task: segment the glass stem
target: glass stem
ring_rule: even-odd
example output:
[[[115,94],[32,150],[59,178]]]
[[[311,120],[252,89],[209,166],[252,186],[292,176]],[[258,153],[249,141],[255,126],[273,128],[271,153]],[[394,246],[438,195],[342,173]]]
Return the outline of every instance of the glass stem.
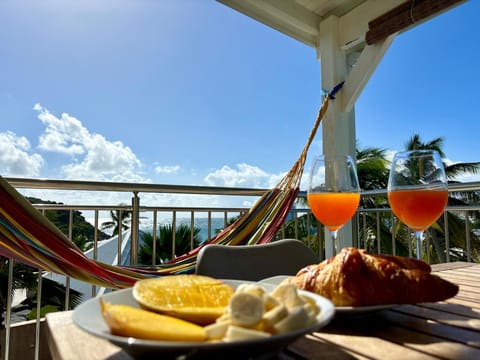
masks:
[[[338,240],[337,238],[338,230],[337,230],[329,232],[331,233],[332,247],[332,251],[334,257],[337,254],[338,250]]]
[[[416,245],[416,252],[417,258],[418,260],[422,260],[423,256],[422,247],[423,249],[423,243],[422,245],[423,237],[423,231],[415,231]]]

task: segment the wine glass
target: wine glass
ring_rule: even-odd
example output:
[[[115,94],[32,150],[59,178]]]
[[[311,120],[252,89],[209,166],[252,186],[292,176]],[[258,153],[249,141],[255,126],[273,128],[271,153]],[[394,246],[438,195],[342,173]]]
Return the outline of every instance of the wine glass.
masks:
[[[413,150],[396,153],[392,161],[388,184],[388,200],[394,214],[415,233],[417,259],[422,259],[423,237],[424,231],[438,219],[445,209],[448,198],[447,180],[443,163],[437,151],[431,150]]]
[[[307,195],[307,200],[312,212],[318,221],[324,225],[330,232],[332,241],[332,250],[334,256],[338,251],[338,240],[337,236],[338,232],[351,218],[355,213],[358,207],[360,199],[360,190],[355,165],[351,156],[321,156],[315,157],[310,175],[309,184]]]

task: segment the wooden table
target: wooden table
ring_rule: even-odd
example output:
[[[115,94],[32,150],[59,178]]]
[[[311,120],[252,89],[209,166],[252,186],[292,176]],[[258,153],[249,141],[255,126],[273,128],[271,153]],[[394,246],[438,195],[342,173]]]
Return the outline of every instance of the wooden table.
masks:
[[[276,355],[277,359],[424,359],[480,359],[480,264],[453,263],[434,265],[433,269],[438,275],[461,286],[458,295],[445,302],[416,305],[403,305],[377,312],[352,316],[337,317],[326,327],[320,331],[306,336],[293,343],[280,354]],[[71,312],[60,312],[46,315],[49,344],[53,359],[67,360],[88,360],[107,359],[111,360],[132,359],[129,355],[110,343],[87,334],[74,325],[71,318]]]

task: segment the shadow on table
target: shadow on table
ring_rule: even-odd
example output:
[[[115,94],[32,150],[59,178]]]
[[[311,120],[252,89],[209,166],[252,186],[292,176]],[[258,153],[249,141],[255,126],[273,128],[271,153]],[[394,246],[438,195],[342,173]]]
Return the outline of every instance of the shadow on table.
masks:
[[[299,339],[290,345],[285,353],[292,353],[293,355],[292,359],[313,359],[311,360],[320,359],[351,360],[356,358],[340,347],[334,344],[328,342],[312,334]]]
[[[401,305],[392,309],[348,317],[344,316],[336,318],[321,332],[338,335],[357,337],[361,336],[381,339],[400,344],[426,344],[441,343],[447,341],[463,344],[480,348],[480,342],[478,330],[480,329],[480,316],[479,311],[459,304],[437,303],[432,303],[417,305]]]
[[[127,354],[125,351],[121,350],[120,351],[106,358],[105,360],[133,360],[134,358]]]

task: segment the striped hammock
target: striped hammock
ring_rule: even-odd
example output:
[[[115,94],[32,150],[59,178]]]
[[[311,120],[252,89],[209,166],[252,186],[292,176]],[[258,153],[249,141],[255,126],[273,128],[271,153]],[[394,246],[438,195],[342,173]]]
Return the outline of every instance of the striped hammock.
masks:
[[[153,276],[194,272],[197,255],[201,248],[208,244],[241,245],[247,244],[252,245],[270,242],[283,224],[297,196],[308,150],[328,106],[329,99],[334,97],[326,95],[307,141],[299,157],[291,169],[277,185],[258,199],[249,211],[240,216],[237,220],[214,237],[195,248],[191,251],[153,269],[137,267],[123,267],[111,265],[86,257],[67,237],[4,179],[0,177],[0,256],[7,257],[47,272],[57,273],[99,286],[110,288],[122,288],[132,286],[137,280]]]

